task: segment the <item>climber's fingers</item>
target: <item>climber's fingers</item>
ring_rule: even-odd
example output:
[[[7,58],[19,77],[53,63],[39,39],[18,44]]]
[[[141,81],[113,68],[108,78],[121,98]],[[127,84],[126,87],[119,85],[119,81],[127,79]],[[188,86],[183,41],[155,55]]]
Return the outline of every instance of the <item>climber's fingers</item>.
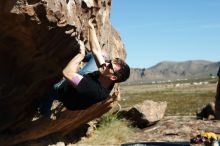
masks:
[[[92,22],[93,22],[93,19],[89,19],[88,24],[88,26],[90,29],[94,29],[94,26]]]
[[[115,91],[112,95],[113,98],[117,98],[119,94],[119,92]]]

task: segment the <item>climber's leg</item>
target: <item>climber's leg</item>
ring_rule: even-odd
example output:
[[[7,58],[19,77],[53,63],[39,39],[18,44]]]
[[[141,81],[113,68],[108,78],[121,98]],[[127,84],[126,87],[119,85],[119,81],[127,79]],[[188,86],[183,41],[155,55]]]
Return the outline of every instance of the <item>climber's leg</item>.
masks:
[[[43,115],[47,117],[51,116],[50,115],[52,104],[54,100],[59,100],[58,95],[58,91],[55,89],[53,88],[49,91],[48,96],[48,97],[41,102],[38,107],[38,111],[39,111],[41,115]]]
[[[87,62],[82,69],[79,70],[79,73],[80,75],[84,75],[98,70],[98,68],[96,64],[95,60],[91,52],[89,52],[85,57],[84,61]]]

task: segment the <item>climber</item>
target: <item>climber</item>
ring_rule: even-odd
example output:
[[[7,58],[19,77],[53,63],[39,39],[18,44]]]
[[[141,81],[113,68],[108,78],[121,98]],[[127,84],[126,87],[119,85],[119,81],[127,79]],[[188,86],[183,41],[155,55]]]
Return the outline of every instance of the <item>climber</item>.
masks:
[[[65,107],[70,110],[85,109],[93,104],[97,103],[97,102],[105,100],[109,95],[115,83],[123,82],[129,78],[130,72],[130,68],[122,59],[116,58],[115,59],[106,61],[102,54],[101,48],[97,38],[95,29],[93,25],[92,20],[89,20],[88,24],[89,28],[89,43],[92,53],[85,54],[85,48],[84,44],[80,39],[79,42],[80,50],[78,54],[71,60],[63,70],[63,74],[64,78],[59,82],[55,84],[50,92],[50,96],[49,102],[39,105],[41,114],[47,114],[50,112],[50,108],[52,104],[52,101],[56,99],[62,102]],[[77,73],[77,69],[79,65],[82,60],[87,61],[86,65]]]

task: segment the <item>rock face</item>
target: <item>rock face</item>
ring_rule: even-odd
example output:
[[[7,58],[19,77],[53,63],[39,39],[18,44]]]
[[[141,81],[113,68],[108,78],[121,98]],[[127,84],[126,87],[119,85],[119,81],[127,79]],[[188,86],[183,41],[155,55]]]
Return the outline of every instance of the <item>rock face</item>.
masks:
[[[60,119],[53,121],[42,119],[32,123],[30,119],[33,115],[37,101],[45,97],[50,85],[61,78],[61,73],[63,68],[73,56],[77,54],[78,48],[78,38],[82,38],[89,49],[87,34],[88,32],[87,23],[90,18],[94,18],[96,25],[95,26],[101,47],[109,54],[110,58],[119,57],[125,59],[126,55],[124,46],[116,30],[112,27],[109,19],[111,7],[111,0],[69,0],[65,1],[61,0],[11,0],[13,1],[3,0],[0,6],[0,66],[1,70],[0,75],[0,132],[1,136],[0,141],[0,145],[11,145],[30,140],[39,138],[50,134],[59,132],[65,134],[85,123],[103,114],[111,108],[112,99],[110,98],[102,103],[97,104],[84,111],[66,111],[62,113]]]

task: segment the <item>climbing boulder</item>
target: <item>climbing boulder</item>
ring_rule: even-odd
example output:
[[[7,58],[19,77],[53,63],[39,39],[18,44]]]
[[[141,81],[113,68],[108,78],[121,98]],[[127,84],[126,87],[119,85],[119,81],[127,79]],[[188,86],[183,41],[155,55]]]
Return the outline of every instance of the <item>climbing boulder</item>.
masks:
[[[126,55],[124,46],[117,31],[112,27],[109,19],[111,7],[111,0],[69,0],[65,1],[61,0],[2,0],[0,6],[0,66],[1,70],[0,75],[0,145],[11,145],[44,137],[54,133],[60,133],[64,135],[83,124],[95,118],[100,116],[111,108],[112,99],[110,97],[105,101],[92,106],[85,110],[71,112],[67,110],[61,113],[56,120],[48,119],[41,119],[34,121],[31,120],[35,114],[36,108],[36,104],[42,99],[47,98],[47,92],[52,84],[61,79],[62,75],[62,70],[72,57],[77,54],[79,48],[78,39],[82,39],[89,50],[88,39],[88,21],[91,17],[94,21],[95,27],[99,41],[103,50],[109,54],[110,58],[119,57],[125,59]]]

